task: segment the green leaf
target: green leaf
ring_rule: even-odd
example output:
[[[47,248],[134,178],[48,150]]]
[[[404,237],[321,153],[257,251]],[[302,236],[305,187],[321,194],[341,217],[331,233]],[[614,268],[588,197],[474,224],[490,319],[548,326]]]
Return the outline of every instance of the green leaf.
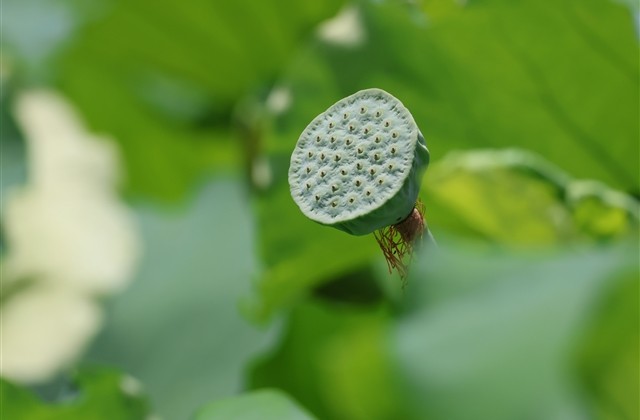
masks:
[[[146,398],[141,392],[141,386],[136,380],[129,376],[110,369],[93,367],[94,368],[82,368],[75,376],[73,381],[76,388],[72,393],[70,397],[55,403],[46,403],[38,399],[26,389],[0,378],[0,398],[2,402],[2,414],[4,418],[13,419],[48,420],[61,419],[78,420],[91,418],[97,420],[106,419],[127,419],[136,420],[144,418],[150,414]]]
[[[404,401],[399,391],[397,378],[387,350],[387,326],[392,322],[391,311],[383,305],[338,305],[313,299],[297,305],[291,312],[288,328],[278,348],[255,364],[251,372],[250,388],[276,387],[284,390],[306,406],[319,418],[372,420],[376,419],[405,418]]]
[[[314,418],[288,396],[283,392],[276,390],[260,390],[243,395],[213,402],[202,408],[193,418],[195,420],[225,420],[229,419],[246,420],[310,420]]]
[[[185,7],[177,7],[170,1],[139,0],[134,2],[112,2],[78,30],[54,66],[55,83],[78,107],[92,129],[112,135],[121,145],[127,170],[127,188],[130,193],[168,200],[182,199],[205,174],[222,169],[238,171],[242,164],[241,152],[242,140],[231,130],[242,115],[233,115],[237,103],[252,90],[262,91],[269,86],[300,44],[319,21],[334,14],[343,0],[338,0],[310,4],[293,1],[227,2],[192,1]]]
[[[233,395],[242,389],[244,367],[248,360],[271,345],[278,335],[278,323],[260,328],[253,326],[239,313],[238,302],[251,291],[251,280],[257,268],[253,250],[252,220],[240,180],[222,179],[208,185],[184,207],[170,209],[140,205],[136,210],[145,252],[136,277],[126,291],[111,302],[104,328],[88,355],[89,360],[121,366],[142,381],[158,414],[164,418],[185,418],[209,400]]]
[[[609,188],[595,181],[575,181],[558,168],[534,154],[517,150],[483,150],[452,153],[434,164],[423,181],[422,198],[426,205],[428,222],[434,231],[442,230],[468,236],[477,236],[499,243],[520,246],[546,246],[595,240],[613,240],[636,234],[640,215],[640,204],[632,197]]]
[[[620,285],[603,294],[601,302],[596,309],[589,331],[581,344],[576,363],[577,368],[594,410],[598,414],[598,418],[638,418],[640,414],[636,398],[640,393],[640,382],[630,372],[638,372],[640,368],[640,319],[638,315],[638,300],[640,285],[637,275],[631,274],[620,279]]]
[[[442,252],[422,253],[413,268],[410,310],[399,321],[390,337],[396,359],[410,387],[414,410],[434,418],[460,419],[477,418],[508,419],[530,416],[538,418],[582,418],[590,409],[579,396],[582,384],[572,365],[572,356],[581,348],[595,316],[603,314],[598,310],[606,295],[627,285],[623,280],[631,275],[637,283],[639,273],[635,265],[638,249],[634,243],[604,248],[594,248],[556,254],[514,254],[492,251],[481,253],[461,247],[442,246]],[[618,324],[605,323],[608,331],[617,335]],[[621,360],[615,352],[607,351],[607,356]],[[623,322],[629,326],[637,321],[628,319]],[[630,381],[631,370],[623,376]],[[637,311],[637,300],[632,306]]]

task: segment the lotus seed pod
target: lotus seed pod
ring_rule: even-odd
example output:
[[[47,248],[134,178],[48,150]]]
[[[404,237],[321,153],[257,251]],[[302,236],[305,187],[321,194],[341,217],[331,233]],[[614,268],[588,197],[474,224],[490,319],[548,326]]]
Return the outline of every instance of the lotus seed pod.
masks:
[[[423,137],[410,113],[397,98],[380,89],[366,89],[340,100],[314,119],[302,132],[292,154],[288,177],[292,197],[303,213],[316,222],[333,227],[354,235],[365,235],[384,227],[399,223],[412,213],[418,196],[421,177],[429,162],[429,153]]]

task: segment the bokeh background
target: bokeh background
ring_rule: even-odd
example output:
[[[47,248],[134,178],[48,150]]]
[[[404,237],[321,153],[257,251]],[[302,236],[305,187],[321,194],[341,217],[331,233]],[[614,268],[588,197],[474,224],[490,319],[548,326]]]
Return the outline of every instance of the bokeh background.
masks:
[[[636,1],[594,0],[330,0],[326,1],[6,0],[2,2],[1,101],[1,373],[2,419],[493,419],[639,419],[639,302],[638,232],[640,188],[638,11]],[[343,97],[370,86],[385,89],[403,101],[424,133],[432,157],[421,190],[428,224],[440,247],[424,247],[415,257],[407,289],[389,272],[373,237],[356,237],[306,220],[290,198],[287,182],[288,159],[299,135],[312,118]]]

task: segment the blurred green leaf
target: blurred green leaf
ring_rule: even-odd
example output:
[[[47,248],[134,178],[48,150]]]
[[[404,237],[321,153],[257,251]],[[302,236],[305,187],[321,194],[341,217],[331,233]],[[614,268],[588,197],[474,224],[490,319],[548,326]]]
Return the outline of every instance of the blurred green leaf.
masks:
[[[210,403],[203,408],[194,416],[194,420],[226,420],[230,419],[245,420],[312,420],[311,416],[288,396],[282,392],[277,390],[260,390],[247,394]]]
[[[634,282],[638,282],[637,245],[601,248],[547,255],[512,255],[494,251],[482,253],[443,245],[442,251],[421,254],[414,269],[411,281],[410,309],[399,321],[391,337],[398,364],[410,385],[414,410],[434,418],[461,419],[479,418],[508,419],[528,417],[535,418],[583,418],[589,408],[580,397],[582,385],[569,362],[583,340],[605,295],[624,286],[622,274],[633,274]],[[606,328],[613,332],[619,325],[608,323]],[[624,324],[635,324],[635,319],[625,319]],[[637,298],[632,307],[638,312]],[[631,371],[623,375],[630,380]]]
[[[239,313],[238,301],[249,293],[257,265],[253,252],[252,220],[239,180],[223,179],[210,184],[188,203],[179,208],[163,209],[142,205],[137,208],[137,216],[146,249],[137,276],[128,290],[109,305],[105,328],[94,344],[88,358],[103,363],[117,364],[132,373],[144,383],[154,407],[161,417],[173,419],[185,418],[211,399],[230,396],[242,390],[244,367],[248,360],[272,344],[278,334],[278,323],[261,328],[250,325]]]
[[[28,390],[0,378],[0,398],[2,402],[2,417],[8,419],[48,420],[123,419],[139,420],[150,415],[146,398],[141,392],[141,386],[134,378],[110,369],[93,367],[81,369],[74,377],[74,384],[77,389],[73,390],[69,397],[57,403],[46,403],[38,399]]]
[[[638,297],[640,293],[640,283],[636,272],[620,279],[620,287],[616,287],[604,293],[593,316],[592,326],[580,346],[580,351],[577,355],[576,366],[592,407],[599,419],[640,418],[640,408],[638,404],[638,395],[640,395],[640,383],[637,376],[630,373],[640,371],[640,323]]]
[[[391,318],[389,308],[377,305],[369,306],[354,306],[331,304],[314,299],[295,306],[291,313],[287,332],[278,348],[272,353],[256,363],[251,374],[251,387],[256,390],[265,387],[277,387],[284,390],[306,406],[319,418],[362,420],[408,418],[403,407],[404,400],[399,393],[398,382],[384,341]]]
[[[522,246],[549,246],[592,239],[597,240],[609,240],[637,234],[640,211],[640,204],[630,196],[613,190],[595,181],[577,181],[534,154],[513,149],[500,151],[490,150],[459,152],[453,152],[432,165],[423,182],[422,198],[426,205],[428,221],[437,234],[439,229],[468,236],[479,236],[499,243]]]
[[[266,89],[318,22],[336,13],[343,0],[308,3],[292,1],[232,2],[197,0],[178,7],[170,1],[137,0],[132,2],[106,2],[100,7],[101,13],[82,26],[56,65],[56,83],[80,110],[94,130],[111,134],[121,145],[128,173],[128,190],[132,193],[170,200],[185,197],[191,186],[213,170],[237,170],[241,163],[241,141],[232,130],[234,106],[247,94]]]

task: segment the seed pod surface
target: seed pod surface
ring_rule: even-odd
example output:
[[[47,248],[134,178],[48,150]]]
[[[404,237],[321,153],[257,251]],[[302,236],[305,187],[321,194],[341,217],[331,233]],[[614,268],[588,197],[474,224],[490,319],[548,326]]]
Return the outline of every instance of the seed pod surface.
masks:
[[[429,162],[429,154],[424,139],[411,115],[398,99],[381,89],[366,89],[358,92],[339,101],[314,119],[301,134],[292,154],[288,177],[293,199],[307,217],[322,224],[329,225],[355,235],[364,235],[383,227],[397,223],[411,213],[419,192],[420,179]]]

